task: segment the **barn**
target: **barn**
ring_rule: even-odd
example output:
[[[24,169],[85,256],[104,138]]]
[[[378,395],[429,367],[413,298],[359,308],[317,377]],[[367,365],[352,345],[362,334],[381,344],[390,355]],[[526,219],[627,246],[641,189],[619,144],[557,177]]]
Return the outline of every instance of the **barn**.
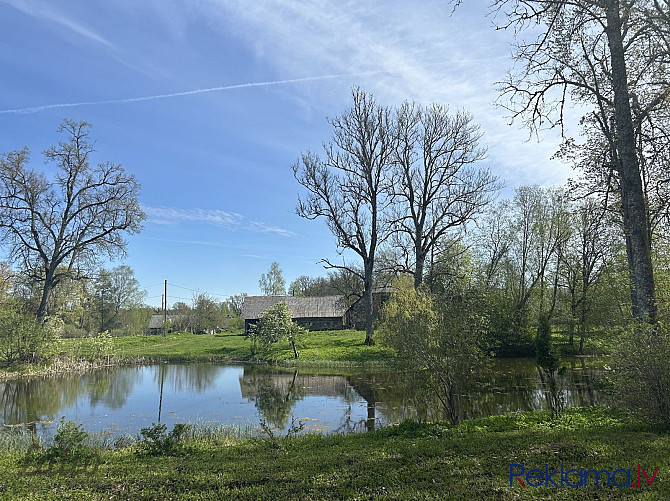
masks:
[[[292,319],[299,325],[308,330],[336,330],[344,328],[345,306],[344,296],[305,297],[291,296],[247,296],[244,301],[241,315],[245,323],[245,334],[247,334],[250,325],[254,324],[272,307],[281,302],[285,302],[291,312]]]

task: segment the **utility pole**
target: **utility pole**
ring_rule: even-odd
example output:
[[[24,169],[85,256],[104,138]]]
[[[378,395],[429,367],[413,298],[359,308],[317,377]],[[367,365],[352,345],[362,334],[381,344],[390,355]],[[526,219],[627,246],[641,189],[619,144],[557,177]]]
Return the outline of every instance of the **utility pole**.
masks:
[[[167,280],[165,280],[164,283],[164,322],[167,322],[167,306],[168,302],[167,289]]]

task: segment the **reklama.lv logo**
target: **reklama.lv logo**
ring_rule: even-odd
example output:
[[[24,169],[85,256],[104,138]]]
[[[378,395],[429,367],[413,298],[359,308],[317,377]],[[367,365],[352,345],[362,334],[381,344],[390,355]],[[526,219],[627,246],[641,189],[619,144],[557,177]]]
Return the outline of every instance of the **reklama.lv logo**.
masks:
[[[624,487],[642,487],[641,478],[645,480],[648,486],[652,485],[660,468],[656,467],[650,479],[646,471],[638,464],[636,469],[618,469],[611,472],[605,469],[601,470],[593,470],[573,469],[565,470],[562,463],[559,469],[550,472],[550,466],[546,464],[544,470],[538,469],[531,469],[527,471],[523,465],[517,464],[510,464],[510,473],[509,477],[510,487],[514,485],[515,478],[519,485],[533,487],[550,486],[561,487],[565,486],[572,487],[578,487],[587,486],[591,480],[597,486],[604,485],[606,478],[607,486]],[[633,482],[637,473],[637,483]]]

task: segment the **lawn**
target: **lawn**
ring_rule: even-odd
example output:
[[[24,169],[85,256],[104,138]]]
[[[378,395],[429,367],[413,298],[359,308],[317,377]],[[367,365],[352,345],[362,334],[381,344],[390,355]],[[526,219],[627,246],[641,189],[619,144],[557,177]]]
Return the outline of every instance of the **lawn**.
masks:
[[[101,450],[99,468],[85,472],[74,470],[67,463],[49,472],[34,473],[33,464],[23,474],[24,454],[6,454],[0,457],[0,498],[5,499],[398,499],[631,499],[654,500],[670,498],[670,436],[661,430],[636,421],[615,410],[597,409],[569,409],[559,420],[552,420],[544,413],[515,414],[468,421],[458,426],[405,424],[375,432],[342,436],[307,436],[287,439],[249,438],[245,439],[217,438],[187,442],[175,452],[158,456],[137,456],[137,445],[114,450]],[[608,487],[605,473],[600,477],[601,485],[595,486],[592,476],[586,487],[560,486],[559,473],[551,478],[559,486],[524,487],[515,479],[510,487],[510,468],[512,464],[523,465],[527,473],[531,468],[557,470],[562,463],[565,469],[630,470],[633,482],[637,483],[637,464],[646,471],[651,481],[654,470],[659,469],[650,487],[642,476],[641,487]],[[626,472],[619,472],[614,479],[625,484]],[[570,482],[577,482],[574,472]]]
[[[41,364],[16,365],[0,371],[0,378],[10,378],[19,375],[48,375],[60,372],[90,370],[102,365],[167,362],[209,361],[247,363],[268,363],[291,367],[342,369],[385,365],[394,357],[393,350],[380,346],[364,346],[365,332],[349,330],[335,331],[309,332],[297,344],[300,355],[299,359],[294,359],[292,350],[288,341],[283,341],[266,349],[254,348],[252,342],[239,333],[202,334],[172,333],[165,336],[157,335],[96,338],[89,337],[61,339],[54,343],[51,355]]]

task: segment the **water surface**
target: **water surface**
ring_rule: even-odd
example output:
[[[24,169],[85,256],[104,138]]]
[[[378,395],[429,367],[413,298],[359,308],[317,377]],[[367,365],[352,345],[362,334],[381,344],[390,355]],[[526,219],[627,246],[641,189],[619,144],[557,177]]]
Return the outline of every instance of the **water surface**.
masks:
[[[362,431],[397,423],[407,418],[433,420],[441,418],[441,409],[436,402],[422,397],[391,372],[367,372],[351,375],[310,374],[267,367],[200,363],[190,363],[110,368],[82,374],[0,382],[1,413],[0,422],[4,428],[23,427],[46,436],[52,435],[60,417],[80,423],[90,433],[115,435],[122,433],[137,434],[141,428],[160,421],[170,427],[177,422],[196,422],[234,425],[258,432],[261,423],[284,430],[301,420],[306,430],[328,433]],[[477,393],[462,398],[461,417],[467,418],[522,411],[546,409],[546,401],[533,359],[497,359]],[[574,359],[567,363],[568,369],[562,377],[563,397],[568,406],[600,405],[606,402],[593,383],[600,371],[589,366],[586,359]]]

